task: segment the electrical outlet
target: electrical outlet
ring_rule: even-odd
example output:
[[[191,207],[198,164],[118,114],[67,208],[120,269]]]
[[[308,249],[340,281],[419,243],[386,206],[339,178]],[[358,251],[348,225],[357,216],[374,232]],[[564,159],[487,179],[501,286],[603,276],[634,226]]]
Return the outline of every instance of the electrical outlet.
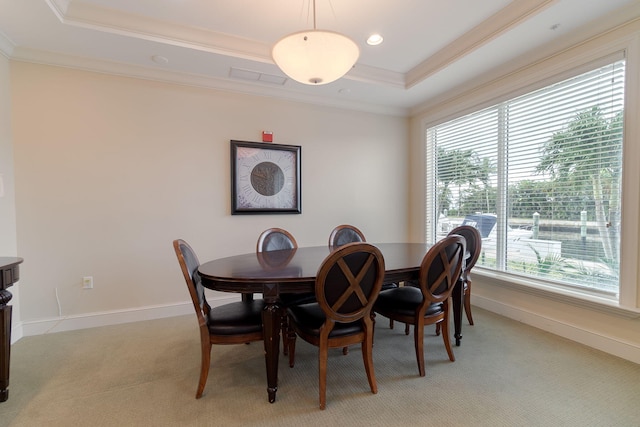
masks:
[[[91,276],[84,276],[83,279],[82,284],[83,282],[83,289],[92,289],[93,287],[93,277]]]

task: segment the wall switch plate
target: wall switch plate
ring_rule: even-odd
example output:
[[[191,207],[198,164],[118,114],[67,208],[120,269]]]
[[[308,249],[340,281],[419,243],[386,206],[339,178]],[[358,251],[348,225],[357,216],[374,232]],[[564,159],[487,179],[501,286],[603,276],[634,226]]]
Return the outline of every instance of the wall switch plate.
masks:
[[[83,289],[92,289],[93,287],[93,277],[91,276],[85,276],[87,277],[83,277],[83,282],[82,280],[83,285]]]

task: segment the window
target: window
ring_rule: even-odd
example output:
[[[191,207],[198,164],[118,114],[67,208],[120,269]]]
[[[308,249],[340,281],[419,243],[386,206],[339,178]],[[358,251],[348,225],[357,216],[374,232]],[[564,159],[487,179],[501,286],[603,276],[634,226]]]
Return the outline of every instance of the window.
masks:
[[[455,225],[466,224],[476,226],[483,236],[483,250],[477,266],[544,282],[553,286],[569,287],[577,291],[618,297],[620,272],[621,198],[625,60],[619,60],[569,79],[430,128],[426,131],[428,196],[427,201],[428,242],[443,238]]]

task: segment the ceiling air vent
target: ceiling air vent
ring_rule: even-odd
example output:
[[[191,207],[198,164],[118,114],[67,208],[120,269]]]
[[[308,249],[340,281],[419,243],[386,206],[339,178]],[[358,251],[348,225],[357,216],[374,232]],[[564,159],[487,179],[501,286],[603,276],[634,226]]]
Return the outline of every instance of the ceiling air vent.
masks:
[[[265,83],[277,85],[284,85],[287,80],[286,77],[268,74],[250,70],[235,68],[230,68],[229,77],[237,79]]]

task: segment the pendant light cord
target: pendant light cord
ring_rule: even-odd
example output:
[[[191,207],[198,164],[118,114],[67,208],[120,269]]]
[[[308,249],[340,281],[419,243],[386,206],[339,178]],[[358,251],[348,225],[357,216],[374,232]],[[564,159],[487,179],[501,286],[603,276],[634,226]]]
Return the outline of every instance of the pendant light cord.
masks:
[[[317,31],[316,12],[316,0],[311,0],[313,5],[313,29]],[[337,21],[337,17],[334,9],[331,0],[329,0],[329,5],[331,9],[333,16]],[[311,5],[311,3],[308,4]]]
[[[313,29],[316,30],[316,2],[317,1],[313,0]]]

